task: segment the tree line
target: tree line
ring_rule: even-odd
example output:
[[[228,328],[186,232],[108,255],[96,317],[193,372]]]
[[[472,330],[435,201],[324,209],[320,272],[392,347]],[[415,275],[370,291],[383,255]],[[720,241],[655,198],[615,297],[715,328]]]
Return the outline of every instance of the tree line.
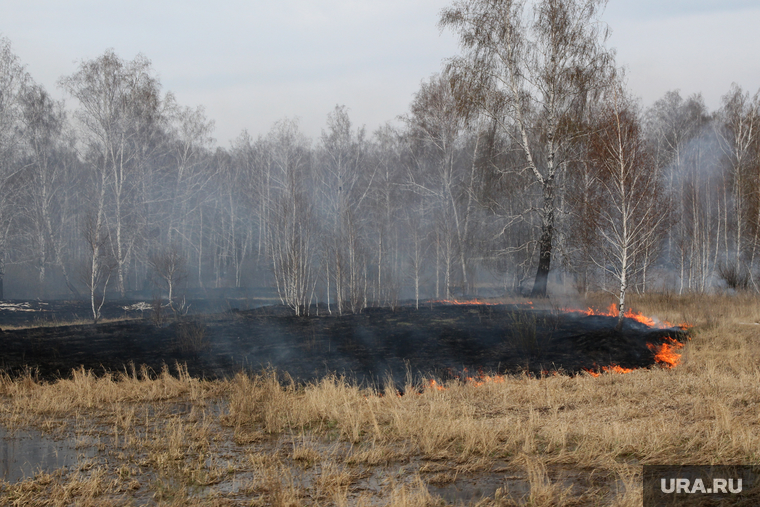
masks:
[[[443,299],[487,293],[525,293],[544,297],[550,280],[582,292],[603,289],[617,294],[622,314],[626,291],[759,290],[760,232],[760,96],[732,85],[717,111],[709,112],[701,96],[669,92],[649,108],[643,108],[627,89],[599,18],[603,2],[596,0],[491,1],[460,0],[442,11],[439,25],[460,37],[461,54],[448,60],[441,72],[423,80],[406,113],[371,133],[353,123],[347,107],[337,106],[328,113],[320,138],[307,139],[294,119],[282,119],[255,140],[245,130],[227,147],[218,147],[212,137],[214,125],[201,107],[185,107],[163,89],[149,60],[140,54],[129,62],[109,50],[58,81],[71,103],[56,102],[26,71],[6,39],[0,39],[0,298],[66,296],[89,299],[95,321],[106,295],[117,297],[160,290],[171,300],[180,292],[233,288],[269,288],[298,315],[320,302],[330,313],[357,312],[370,305],[397,305],[400,300]]]

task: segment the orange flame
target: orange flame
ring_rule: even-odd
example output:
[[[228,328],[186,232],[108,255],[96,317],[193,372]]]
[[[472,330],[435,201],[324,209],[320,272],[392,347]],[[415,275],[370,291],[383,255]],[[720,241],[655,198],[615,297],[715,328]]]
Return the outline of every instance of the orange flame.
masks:
[[[584,372],[585,371],[594,377],[599,377],[603,373],[615,373],[620,374],[629,373],[634,371],[639,368],[627,368],[614,364],[610,365],[601,367],[601,372],[595,371],[587,368],[583,368]]]
[[[437,384],[436,380],[432,379],[430,379],[428,388],[432,390],[444,390],[447,389],[443,386]]]
[[[684,344],[670,337],[665,337],[666,342],[660,345],[651,344],[647,344],[647,347],[655,353],[654,358],[657,363],[669,369],[677,366],[681,358],[681,353],[675,351],[682,349]]]
[[[647,347],[655,353],[654,358],[656,363],[664,367],[669,369],[673,368],[679,364],[682,354],[676,351],[683,349],[684,344],[670,337],[664,337],[665,343],[659,345],[648,343]],[[594,377],[598,377],[603,373],[628,373],[636,370],[640,368],[626,368],[613,364],[613,365],[601,367],[601,371],[596,371],[586,368],[581,368]]]
[[[620,374],[629,373],[633,371],[638,368],[625,368],[618,365],[612,365],[608,366],[605,366],[601,368],[605,372],[611,372]]]
[[[652,318],[645,315],[640,312],[635,312],[630,308],[624,313],[624,317],[632,319],[649,327],[655,327],[659,329],[667,329],[677,327],[683,330],[687,329],[691,326],[686,323],[677,324],[677,326],[665,321],[659,323]],[[613,302],[606,311],[595,310],[589,307],[585,310],[572,309],[564,307],[561,311],[573,313],[582,313],[588,316],[596,316],[619,317],[619,311],[618,306]]]
[[[649,327],[654,327],[661,329],[679,328],[685,330],[692,326],[687,323],[682,323],[675,325],[667,321],[658,322],[653,318],[647,316],[640,312],[635,312],[629,307],[624,314],[624,317],[632,319]],[[491,302],[474,299],[470,300],[443,299],[445,300],[433,300],[429,302],[434,303],[456,305],[496,305],[511,304],[533,308],[533,301],[507,303],[503,302]],[[571,313],[582,313],[588,316],[599,316],[618,317],[619,313],[619,309],[617,304],[613,303],[605,310],[595,310],[589,307],[585,310],[566,308],[562,308],[561,311]]]
[[[665,337],[666,343],[659,345],[647,344],[647,347],[655,353],[654,358],[657,363],[667,368],[672,368],[678,365],[681,355],[677,350],[683,348],[683,344],[670,337]],[[658,321],[639,312],[634,312],[630,307],[624,314],[624,318],[629,318],[649,327],[655,327],[659,329],[669,329],[677,327],[684,330],[692,326],[686,323],[674,325],[667,321]],[[560,309],[564,312],[573,313],[582,313],[588,316],[596,316],[619,317],[619,306],[613,303],[605,311],[595,310],[590,307],[584,310],[566,308]],[[586,368],[582,369],[594,377],[598,377],[603,373],[615,373],[620,374],[629,373],[639,368],[626,368],[615,364],[603,366],[596,371]],[[490,382],[499,383],[504,382],[504,377],[499,375],[489,376],[480,372],[477,377],[465,377],[464,382],[477,386],[481,386]],[[478,300],[436,300],[432,303],[440,303],[456,305],[497,305],[506,303],[489,302]],[[437,384],[435,380],[431,379],[428,388],[432,390],[445,390],[446,388]],[[532,301],[517,304],[533,307]],[[541,374],[548,375],[549,371],[545,371]],[[555,370],[554,375],[558,375]]]
[[[466,377],[464,382],[477,386],[481,386],[488,383],[501,383],[505,382],[504,377],[500,375],[496,375],[492,376],[480,374],[476,377]]]

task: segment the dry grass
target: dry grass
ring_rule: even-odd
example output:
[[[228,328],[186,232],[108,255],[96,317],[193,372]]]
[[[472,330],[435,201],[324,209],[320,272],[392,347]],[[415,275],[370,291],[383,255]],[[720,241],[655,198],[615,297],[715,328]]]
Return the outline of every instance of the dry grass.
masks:
[[[461,486],[461,480],[516,475],[526,487],[510,489],[506,483],[476,503],[480,505],[641,505],[640,465],[668,463],[754,464],[760,463],[760,327],[760,299],[748,296],[657,296],[631,297],[632,308],[671,322],[688,321],[696,325],[679,366],[673,370],[655,369],[623,374],[507,378],[505,382],[479,386],[452,382],[442,391],[409,385],[401,397],[391,387],[381,394],[358,388],[334,376],[300,387],[268,370],[255,376],[241,374],[228,381],[209,382],[191,378],[184,369],[151,376],[146,370],[100,377],[78,369],[71,379],[42,384],[32,376],[0,379],[0,418],[8,429],[34,428],[59,436],[98,444],[102,450],[86,471],[44,473],[17,484],[0,483],[0,505],[119,505],[130,502],[169,505],[445,505],[427,486]]]

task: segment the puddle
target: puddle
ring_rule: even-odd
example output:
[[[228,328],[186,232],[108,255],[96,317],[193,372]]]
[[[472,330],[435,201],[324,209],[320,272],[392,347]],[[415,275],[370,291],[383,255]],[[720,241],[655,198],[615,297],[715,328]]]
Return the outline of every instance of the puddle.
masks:
[[[477,502],[485,498],[493,498],[496,492],[500,488],[511,497],[516,500],[527,496],[530,492],[530,483],[526,479],[498,474],[494,474],[473,478],[460,477],[448,485],[437,485],[429,484],[428,489],[431,494],[439,496],[450,504],[468,504]]]
[[[71,438],[62,440],[55,440],[34,430],[23,430],[9,433],[4,427],[0,426],[0,478],[7,482],[16,482],[33,476],[40,471],[48,473],[64,467],[75,467],[83,461],[96,456],[97,450],[92,447],[77,448],[75,440]]]
[[[450,483],[443,485],[428,484],[428,490],[431,494],[439,496],[448,503],[457,505],[476,503],[486,498],[493,498],[499,488],[503,494],[517,502],[529,497],[531,490],[529,478],[509,473],[489,473],[487,474],[479,474],[474,477],[459,477]],[[589,486],[590,474],[573,470],[560,470],[551,475],[551,483],[560,485],[563,489],[568,488],[571,495],[581,495]],[[624,483],[620,480],[602,481],[620,494],[624,493],[626,488]]]

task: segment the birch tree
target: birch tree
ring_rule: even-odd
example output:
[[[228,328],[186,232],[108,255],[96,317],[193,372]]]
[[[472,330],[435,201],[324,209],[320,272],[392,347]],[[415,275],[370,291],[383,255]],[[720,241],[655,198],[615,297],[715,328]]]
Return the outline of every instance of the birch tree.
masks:
[[[438,26],[452,29],[459,37],[463,55],[450,60],[449,69],[457,75],[462,89],[467,89],[466,107],[474,107],[497,124],[503,134],[512,137],[524,154],[523,167],[517,169],[530,172],[541,189],[541,201],[535,208],[541,220],[538,262],[532,297],[546,296],[546,287],[551,264],[557,206],[557,182],[567,163],[567,150],[572,140],[572,134],[566,127],[568,118],[579,114],[593,92],[601,88],[612,66],[613,54],[604,47],[609,32],[599,18],[605,0],[541,0],[530,4],[530,12],[526,12],[526,0],[456,0],[451,8],[444,9]]]
[[[731,222],[726,215],[726,226],[731,228],[733,241],[725,240],[725,257],[722,270],[723,278],[732,286],[732,280],[738,280],[752,269],[751,264],[754,260],[757,242],[756,225],[760,223],[760,204],[758,182],[760,176],[760,91],[753,96],[733,83],[730,92],[723,97],[723,105],[718,113],[717,134],[731,189],[730,201],[732,205]]]
[[[363,128],[354,130],[345,106],[337,106],[327,118],[327,129],[322,131],[319,172],[321,196],[319,200],[326,223],[324,233],[326,257],[324,265],[334,287],[336,304],[339,314],[347,310],[355,314],[367,305],[367,254],[364,247],[364,225],[363,204],[367,198],[370,182],[366,177],[366,161],[368,149]]]
[[[308,191],[312,182],[308,145],[306,140],[299,130],[296,121],[284,120],[275,125],[270,134],[270,139],[274,167],[272,207],[268,233],[268,241],[273,272],[277,290],[282,303],[293,309],[296,315],[306,314],[313,297],[316,282],[315,261],[317,246],[317,234],[313,208]]]
[[[116,264],[113,256],[110,251],[108,233],[103,223],[104,217],[100,200],[94,212],[89,212],[82,231],[87,247],[88,255],[80,272],[80,279],[88,289],[91,309],[94,324],[97,324],[101,317],[101,310],[105,300],[109,283]]]
[[[18,128],[22,113],[20,99],[26,85],[30,83],[30,79],[23,66],[13,52],[9,40],[0,36],[0,301],[4,296],[3,285],[9,235],[14,217],[14,197],[18,197],[24,182],[23,168],[18,164],[20,137]]]
[[[149,263],[154,273],[156,285],[161,289],[166,290],[168,297],[168,306],[174,310],[173,302],[174,294],[177,285],[184,281],[187,276],[187,262],[180,248],[177,244],[173,244],[158,253],[152,255],[149,259]]]
[[[66,117],[62,102],[53,101],[42,86],[32,84],[26,88],[21,97],[22,111],[20,131],[24,141],[26,170],[29,183],[24,201],[19,207],[25,211],[33,250],[34,264],[38,274],[40,293],[44,292],[48,265],[57,266],[61,269],[66,285],[75,296],[79,295],[78,290],[72,285],[64,255],[61,235],[64,227],[73,215],[66,197],[74,176],[71,165],[67,163],[71,153],[65,135]]]
[[[602,105],[592,125],[592,132],[589,138],[589,156],[593,172],[595,191],[592,202],[590,222],[597,234],[596,248],[589,252],[595,264],[618,282],[618,330],[622,326],[625,309],[625,298],[632,276],[644,268],[644,252],[648,245],[661,234],[666,215],[660,175],[642,134],[640,117],[636,105],[627,97],[621,87],[615,86],[611,91],[608,102]]]
[[[683,99],[678,91],[670,91],[655,103],[645,114],[645,124],[649,141],[653,146],[656,163],[664,175],[668,193],[679,196],[672,211],[672,219],[666,239],[666,252],[679,268],[679,294],[686,290],[704,290],[715,263],[715,250],[720,232],[719,207],[719,185],[716,181],[720,171],[714,170],[715,164],[711,157],[715,151],[714,136],[709,127],[709,119],[702,97],[698,95]]]
[[[370,190],[370,222],[373,232],[370,236],[375,242],[374,261],[376,265],[374,300],[378,303],[394,305],[399,295],[401,281],[400,276],[401,222],[403,216],[401,212],[409,203],[403,202],[401,191],[405,176],[403,162],[404,142],[399,131],[387,124],[374,132],[373,155],[374,176]]]
[[[467,113],[460,108],[448,75],[434,75],[428,82],[424,81],[411,106],[411,114],[405,118],[409,131],[408,136],[417,144],[417,149],[412,151],[416,156],[416,173],[410,175],[410,188],[434,201],[433,208],[436,212],[437,234],[443,264],[445,297],[450,300],[454,265],[458,264],[462,295],[468,292],[469,238],[474,205],[474,187],[478,146],[480,142],[480,131],[474,128],[475,140],[474,153],[467,153],[468,122]]]
[[[88,163],[99,173],[107,189],[110,215],[109,224],[113,231],[109,236],[117,266],[117,287],[123,297],[126,289],[126,273],[139,233],[141,206],[140,179],[151,151],[155,148],[154,141],[161,118],[160,84],[152,72],[150,61],[140,54],[131,62],[122,61],[112,50],[108,50],[99,58],[81,63],[77,72],[60,80],[60,85],[79,102],[75,116],[79,121],[81,135],[86,145]]]

